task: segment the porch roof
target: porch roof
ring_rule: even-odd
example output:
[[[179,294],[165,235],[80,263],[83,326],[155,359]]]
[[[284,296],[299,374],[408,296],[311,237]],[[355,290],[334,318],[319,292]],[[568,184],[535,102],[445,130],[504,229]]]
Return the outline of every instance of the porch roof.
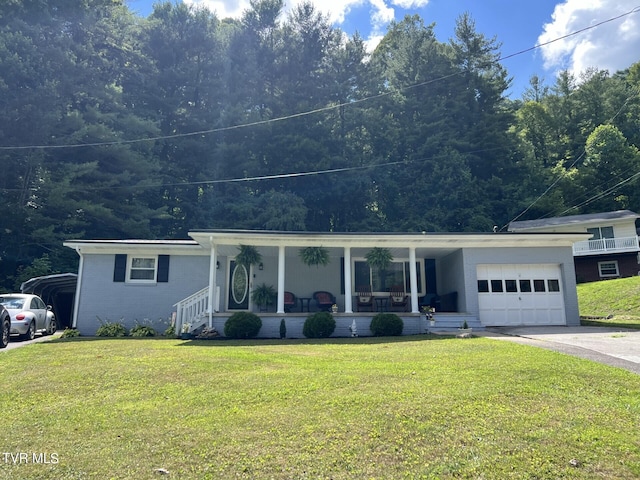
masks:
[[[640,218],[640,215],[630,210],[617,210],[619,211],[605,212],[590,214],[574,215],[558,217],[552,217],[543,219],[523,221],[514,221],[509,224],[509,231],[514,232],[538,229],[546,229],[561,226],[575,226],[576,228],[585,229],[589,226],[598,224],[633,220]]]
[[[429,232],[409,233],[378,233],[275,231],[253,230],[195,230],[188,233],[200,245],[216,247],[220,255],[235,255],[240,244],[262,247],[294,247],[321,246],[328,249],[350,247],[354,250],[353,255],[359,255],[358,249],[362,249],[362,254],[374,247],[387,247],[394,253],[400,249],[405,252],[407,248],[414,247],[419,254],[434,257],[441,257],[462,248],[556,247],[572,247],[573,243],[586,239],[590,235],[583,233],[521,233],[511,232],[489,233],[433,233]]]

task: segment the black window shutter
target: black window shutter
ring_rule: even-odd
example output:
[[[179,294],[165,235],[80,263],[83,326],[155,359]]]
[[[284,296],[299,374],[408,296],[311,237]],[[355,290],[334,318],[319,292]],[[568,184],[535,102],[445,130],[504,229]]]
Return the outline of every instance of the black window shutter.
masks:
[[[170,255],[158,255],[158,265],[157,278],[157,282],[164,282],[164,283],[168,282],[169,274],[169,263]]]
[[[340,292],[341,294],[345,294],[345,281],[344,277],[345,271],[345,258],[341,256],[340,261]]]
[[[125,282],[126,274],[127,258],[127,254],[116,254],[115,257],[114,269],[113,280],[115,282]]]

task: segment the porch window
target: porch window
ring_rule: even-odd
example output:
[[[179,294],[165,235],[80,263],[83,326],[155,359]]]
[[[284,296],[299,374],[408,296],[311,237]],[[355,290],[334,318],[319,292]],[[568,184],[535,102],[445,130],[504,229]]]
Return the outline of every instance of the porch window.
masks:
[[[383,294],[388,293],[391,287],[395,285],[403,285],[407,293],[411,292],[410,283],[410,266],[409,262],[401,261],[393,261],[389,267],[384,271],[377,269],[372,269],[365,260],[355,260],[353,269],[355,285],[360,286],[370,285],[371,289],[374,294]],[[416,262],[417,280],[419,295],[424,295],[424,286],[422,276],[423,261],[421,260]]]
[[[615,277],[619,276],[618,263],[617,261],[609,261],[607,262],[598,262],[598,266],[599,272],[600,277]]]
[[[155,282],[156,276],[157,257],[135,257],[131,256],[129,259],[129,266],[127,270],[128,274],[127,281],[136,282]]]

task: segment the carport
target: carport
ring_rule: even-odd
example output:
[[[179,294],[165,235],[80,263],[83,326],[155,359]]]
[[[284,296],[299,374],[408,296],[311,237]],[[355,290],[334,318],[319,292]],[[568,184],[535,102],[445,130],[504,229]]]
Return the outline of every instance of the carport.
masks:
[[[57,320],[58,327],[63,329],[71,326],[72,315],[77,281],[77,274],[73,273],[63,273],[31,278],[21,285],[21,292],[40,296],[47,305],[51,305]]]

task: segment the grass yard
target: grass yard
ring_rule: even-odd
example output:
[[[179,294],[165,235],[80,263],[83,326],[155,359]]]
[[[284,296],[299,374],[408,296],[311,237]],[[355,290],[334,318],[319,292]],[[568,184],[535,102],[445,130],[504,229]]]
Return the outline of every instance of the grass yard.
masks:
[[[324,341],[186,341],[163,339],[89,339],[55,340],[0,353],[1,404],[5,416],[0,434],[0,479],[146,479],[164,477],[155,469],[165,469],[171,479],[403,479],[427,478],[540,479],[575,478],[639,479],[640,475],[640,375],[541,349],[485,338],[462,339],[418,337],[339,339]],[[13,463],[6,453],[28,455],[28,461]]]
[[[581,316],[587,317],[580,322],[584,325],[609,326],[640,329],[640,277],[625,278],[581,284],[577,286],[578,299]]]

